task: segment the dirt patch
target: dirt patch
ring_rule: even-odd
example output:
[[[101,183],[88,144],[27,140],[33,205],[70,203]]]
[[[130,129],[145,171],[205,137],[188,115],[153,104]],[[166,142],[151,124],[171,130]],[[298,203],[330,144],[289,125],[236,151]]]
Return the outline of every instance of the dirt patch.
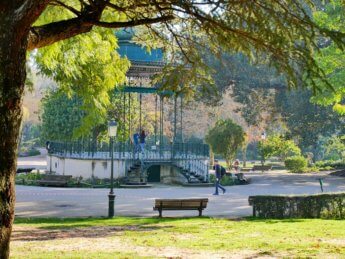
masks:
[[[132,226],[109,226],[105,227],[101,226],[93,227],[68,228],[54,229],[48,229],[40,228],[15,226],[13,230],[12,237],[11,239],[14,241],[28,241],[26,242],[35,241],[54,240],[58,239],[75,238],[102,238],[117,235],[121,235],[125,231],[149,231],[156,230],[164,227],[154,227]]]
[[[135,245],[122,235],[126,231],[149,231],[151,228],[136,226],[131,226],[121,227],[117,226],[105,227],[96,227],[61,229],[42,229],[31,227],[14,226],[12,240],[12,246],[27,246],[26,244],[30,243],[30,250],[32,251],[44,249],[46,251],[62,251],[66,252],[70,251],[97,252],[102,253],[102,251],[112,252],[135,253],[141,256],[170,258],[203,259],[213,258],[214,259],[222,258],[226,259],[249,258],[276,258],[280,257],[266,251],[257,251],[244,249],[235,251],[217,251],[217,252],[201,250],[197,250],[182,248],[176,248],[173,243],[168,247],[161,247],[143,246]],[[194,238],[191,234],[181,235],[186,239]],[[96,242],[94,238],[98,238]]]
[[[338,245],[344,247],[345,247],[345,239],[324,239],[319,241],[321,241],[321,242],[333,245]]]

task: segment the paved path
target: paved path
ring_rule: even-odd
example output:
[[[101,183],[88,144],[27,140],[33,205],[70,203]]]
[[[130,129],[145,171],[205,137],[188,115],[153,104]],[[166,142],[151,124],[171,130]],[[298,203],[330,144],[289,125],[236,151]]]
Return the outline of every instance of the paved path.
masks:
[[[294,175],[281,172],[270,172],[263,175],[260,173],[248,173],[247,175],[252,178],[252,184],[243,186],[228,186],[226,195],[213,196],[214,187],[185,187],[157,185],[150,189],[115,189],[116,198],[115,211],[116,215],[137,216],[154,216],[158,214],[152,210],[153,204],[155,198],[199,198],[204,197],[209,198],[209,205],[203,214],[208,216],[225,217],[231,218],[251,215],[252,210],[248,203],[248,196],[262,194],[307,194],[318,193],[320,190],[318,179],[321,175],[324,179],[324,187],[326,192],[339,191],[345,191],[345,178],[329,176],[323,173],[315,174]],[[62,188],[43,187],[17,186],[17,192],[16,215],[28,217],[73,217],[106,216],[107,212],[108,190],[102,189]],[[197,215],[197,211],[166,211],[162,215],[171,216],[190,216]]]
[[[19,157],[17,161],[17,167],[20,168],[34,168],[42,170],[45,170],[47,167],[47,162],[46,160],[47,152],[45,148],[39,148],[39,150],[41,153],[41,154],[37,156],[27,157]]]

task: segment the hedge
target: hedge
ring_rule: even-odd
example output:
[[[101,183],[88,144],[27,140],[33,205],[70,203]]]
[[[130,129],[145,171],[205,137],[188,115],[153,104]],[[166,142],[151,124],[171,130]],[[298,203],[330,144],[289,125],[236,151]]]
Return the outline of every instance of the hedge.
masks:
[[[315,163],[316,166],[320,168],[330,167],[333,168],[337,169],[341,169],[345,168],[345,162],[343,161],[337,160],[339,161],[326,160],[324,161],[319,161]]]
[[[306,195],[296,195],[290,196],[274,195],[269,195],[249,196],[249,205],[253,206],[253,216],[263,218],[322,218],[345,219],[345,193],[324,193],[326,194]]]
[[[235,185],[235,182],[231,176],[232,175],[226,174],[228,175],[223,176],[220,182],[221,185],[226,186],[230,186]],[[214,183],[216,179],[215,175],[211,174],[209,180],[212,183]]]
[[[307,160],[302,156],[291,156],[293,157],[288,157],[284,162],[287,169],[294,173],[303,172],[303,168],[304,170],[307,166]]]

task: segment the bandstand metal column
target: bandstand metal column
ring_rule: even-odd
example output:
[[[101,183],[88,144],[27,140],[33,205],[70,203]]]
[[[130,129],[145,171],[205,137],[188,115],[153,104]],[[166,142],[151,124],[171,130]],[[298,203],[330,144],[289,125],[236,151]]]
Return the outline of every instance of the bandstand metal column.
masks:
[[[128,110],[129,110],[128,114],[129,130],[129,138],[131,138],[132,134],[132,123],[131,125],[132,121],[131,106],[131,93],[128,93]]]
[[[163,133],[164,127],[163,123],[164,119],[164,110],[163,108],[164,98],[162,95],[160,98],[160,134],[159,132],[160,136],[159,135],[160,139],[160,145],[162,148],[163,144]],[[161,151],[161,148],[160,149]],[[162,153],[161,154],[162,156]]]
[[[139,125],[140,133],[141,135],[142,127],[142,93],[140,93],[139,96]]]
[[[126,134],[126,94],[127,93],[123,92],[123,137],[122,146],[123,158],[125,155],[125,150]]]
[[[181,94],[180,99],[180,137],[181,139],[180,140],[182,144],[184,140],[183,137],[183,98]]]
[[[157,124],[158,116],[157,111],[158,113],[157,109],[158,111],[158,96],[156,93],[155,100],[155,125],[154,129],[155,137],[155,146],[157,143]]]
[[[173,142],[175,143],[177,139],[177,134],[176,136],[177,132],[177,95],[175,95],[174,98],[174,127],[173,138]]]

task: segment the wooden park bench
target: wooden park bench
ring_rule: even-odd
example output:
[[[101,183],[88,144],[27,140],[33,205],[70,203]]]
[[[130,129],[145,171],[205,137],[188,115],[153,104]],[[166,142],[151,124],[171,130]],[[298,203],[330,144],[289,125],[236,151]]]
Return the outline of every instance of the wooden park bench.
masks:
[[[208,200],[207,198],[204,198],[200,199],[156,199],[155,201],[155,205],[153,208],[153,210],[159,211],[159,217],[162,217],[162,211],[165,210],[198,210],[199,212],[199,216],[202,216],[202,210],[206,208],[207,206]]]
[[[267,171],[272,169],[272,166],[270,165],[254,165],[252,169],[254,171]]]
[[[42,179],[38,181],[37,181],[39,185],[44,186],[59,186],[59,187],[63,186],[67,186],[68,181],[73,177],[70,175],[52,175],[46,174],[48,175],[44,175]]]

